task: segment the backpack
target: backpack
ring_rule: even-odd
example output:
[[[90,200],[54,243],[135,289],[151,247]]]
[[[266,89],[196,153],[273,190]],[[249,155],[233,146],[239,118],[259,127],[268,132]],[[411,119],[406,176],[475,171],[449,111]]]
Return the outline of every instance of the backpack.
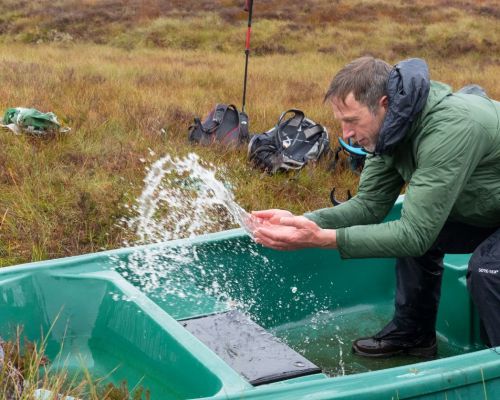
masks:
[[[275,127],[264,133],[255,135],[251,139],[248,146],[248,157],[255,165],[271,173],[275,173],[279,171],[298,170],[310,161],[316,161],[329,150],[329,140],[327,130],[321,125],[306,117],[301,110],[291,109],[282,113]],[[285,118],[289,114],[294,114],[286,120]]]
[[[233,105],[217,104],[202,123],[198,117],[194,118],[194,124],[189,127],[188,137],[191,142],[198,143],[202,145],[209,145],[218,142],[228,146],[236,146],[247,143],[249,139],[248,126],[248,116],[243,112],[239,112],[237,108]]]

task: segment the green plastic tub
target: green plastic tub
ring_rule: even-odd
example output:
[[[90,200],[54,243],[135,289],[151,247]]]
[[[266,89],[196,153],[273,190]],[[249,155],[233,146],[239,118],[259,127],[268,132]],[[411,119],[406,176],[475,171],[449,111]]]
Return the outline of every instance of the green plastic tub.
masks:
[[[351,354],[350,345],[353,339],[376,332],[392,317],[394,286],[394,259],[341,260],[336,251],[312,249],[290,252],[278,252],[257,246],[239,229],[190,239],[4,268],[0,269],[0,335],[5,338],[19,325],[24,326],[24,336],[32,340],[45,340],[48,354],[54,367],[73,371],[87,370],[94,377],[104,377],[117,384],[125,380],[131,388],[139,384],[150,390],[152,399],[487,399],[500,399],[500,349],[486,349],[480,342],[477,315],[467,292],[465,278],[468,256],[447,255],[438,323],[439,355],[437,359],[425,361],[410,357],[369,360]],[[189,331],[187,321],[222,314],[235,308],[260,327],[260,334],[271,337],[319,367],[321,371],[284,379],[275,379],[270,383],[255,385],[218,350]],[[232,332],[241,339],[249,328],[243,323]],[[247,350],[260,340],[249,336]],[[398,218],[400,205],[396,205],[390,218]],[[152,267],[161,274],[149,276],[147,270]],[[144,275],[137,274],[144,262]]]

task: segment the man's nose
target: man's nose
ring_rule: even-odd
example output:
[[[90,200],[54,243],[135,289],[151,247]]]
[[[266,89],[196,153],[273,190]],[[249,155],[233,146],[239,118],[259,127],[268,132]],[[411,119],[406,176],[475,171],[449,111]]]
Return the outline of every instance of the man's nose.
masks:
[[[350,139],[351,138],[355,135],[355,131],[347,124],[342,124],[342,131],[343,139],[346,140]]]

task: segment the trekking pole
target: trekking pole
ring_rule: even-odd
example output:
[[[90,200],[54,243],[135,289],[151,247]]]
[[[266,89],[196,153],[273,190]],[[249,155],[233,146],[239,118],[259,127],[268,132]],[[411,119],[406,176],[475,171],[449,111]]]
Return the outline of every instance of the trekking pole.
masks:
[[[251,24],[252,20],[253,0],[245,0],[245,6],[244,10],[249,13],[248,20],[248,25],[246,37],[245,56],[245,61],[244,84],[243,93],[242,108],[242,112],[245,112],[246,93],[247,83],[248,62],[249,58],[250,48]]]

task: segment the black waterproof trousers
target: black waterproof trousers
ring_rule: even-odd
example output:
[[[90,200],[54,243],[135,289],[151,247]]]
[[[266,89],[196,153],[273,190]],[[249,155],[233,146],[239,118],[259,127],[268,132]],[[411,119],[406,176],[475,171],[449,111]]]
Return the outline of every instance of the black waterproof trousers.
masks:
[[[397,286],[395,305],[394,323],[400,331],[420,335],[433,334],[435,330],[443,270],[443,260],[445,253],[462,254],[473,253],[469,263],[467,275],[467,285],[473,301],[477,308],[490,346],[500,346],[500,228],[482,228],[455,222],[447,222],[433,245],[423,256],[402,258],[398,259],[396,264]]]

